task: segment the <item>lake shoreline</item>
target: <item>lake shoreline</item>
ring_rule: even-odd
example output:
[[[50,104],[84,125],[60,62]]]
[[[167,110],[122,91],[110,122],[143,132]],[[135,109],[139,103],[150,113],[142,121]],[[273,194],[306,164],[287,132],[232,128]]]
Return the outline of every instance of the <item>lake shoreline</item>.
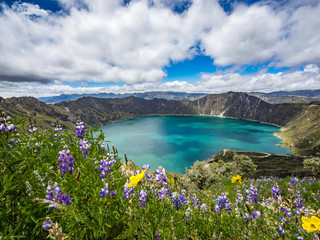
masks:
[[[145,164],[147,154],[155,168],[165,162],[171,161],[173,165],[185,158],[186,167],[191,167],[196,160],[204,161],[213,155],[226,148],[231,148],[245,151],[270,152],[270,153],[291,155],[290,149],[281,147],[281,149],[278,148],[279,142],[273,132],[277,130],[277,126],[261,123],[257,121],[249,121],[245,119],[240,119],[209,115],[171,114],[161,115],[157,114],[132,117],[123,120],[129,120],[129,122],[119,121],[115,121],[109,124],[105,124],[106,128],[102,128],[111,143],[118,148],[120,153],[126,152],[129,159],[133,159],[138,166]],[[169,171],[173,172],[182,173],[183,172],[172,167]],[[162,152],[163,144],[171,150]],[[154,152],[157,152],[156,160],[152,160]],[[152,151],[145,149],[145,145],[149,145]],[[142,155],[135,154],[137,147]],[[110,126],[117,122],[124,122],[119,125]],[[155,130],[160,128],[161,136]],[[239,123],[231,120],[240,120]],[[192,154],[189,149],[193,149]],[[217,119],[226,119],[225,121]],[[171,137],[178,136],[178,138]]]

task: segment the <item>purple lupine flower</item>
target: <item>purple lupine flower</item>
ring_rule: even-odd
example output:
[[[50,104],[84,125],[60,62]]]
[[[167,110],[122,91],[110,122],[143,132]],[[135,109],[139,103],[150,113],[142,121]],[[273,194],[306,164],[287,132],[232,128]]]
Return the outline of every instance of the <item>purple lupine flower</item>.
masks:
[[[256,219],[261,216],[261,213],[258,211],[253,211],[252,214],[252,219]]]
[[[158,193],[159,199],[159,201],[163,200],[163,199],[166,195],[166,190],[163,188],[161,188]]]
[[[147,191],[145,190],[141,190],[139,194],[139,203],[140,201],[139,207],[145,207],[145,204],[148,197],[147,195]]]
[[[252,185],[251,186],[248,190],[246,190],[247,197],[246,201],[252,203],[258,203],[258,192],[257,188]]]
[[[165,172],[166,174],[166,170],[167,169],[160,167],[155,171],[156,177],[156,181],[161,183],[161,186],[166,186],[168,185],[166,176]]]
[[[89,142],[88,140],[84,141],[86,140],[82,141],[80,141],[79,144],[80,149],[83,153],[83,158],[86,158],[88,153],[88,150],[90,146]]]
[[[200,207],[200,211],[201,210],[205,212],[207,211],[207,205],[203,203]]]
[[[301,192],[297,192],[295,200],[295,205],[299,208],[303,208],[303,198],[302,194],[299,193]]]
[[[283,228],[280,226],[281,227],[276,227],[276,230],[282,234],[282,236],[285,236],[285,232]]]
[[[7,128],[5,130],[9,132],[13,132],[11,131],[15,130],[16,126],[12,124],[9,125],[5,127]]]
[[[64,175],[67,171],[71,174],[73,174],[74,167],[73,164],[74,157],[71,155],[69,150],[63,150],[58,153],[59,158],[58,161],[60,164],[58,166],[61,170],[61,174]]]
[[[236,201],[235,206],[237,207],[242,203],[243,199],[244,199],[242,194],[240,190],[238,190],[236,196]]]
[[[44,229],[48,229],[52,227],[52,222],[49,217],[46,217],[47,220],[42,224],[42,226]]]
[[[124,187],[123,197],[127,199],[131,198],[133,196],[132,192],[133,194],[133,189],[132,187],[128,187],[126,183]]]
[[[108,195],[109,191],[108,187],[108,183],[105,183],[104,181],[105,187],[103,188],[101,188],[100,195],[101,199],[102,198]]]
[[[231,202],[230,204],[227,198],[225,193],[221,193],[223,194],[217,198],[217,203],[215,207],[216,212],[219,212],[221,210],[229,210],[227,211],[231,210]]]
[[[149,170],[150,169],[150,165],[145,165],[141,168],[144,170]]]
[[[75,130],[76,128],[76,131],[77,137],[82,138],[83,138],[83,134],[87,131],[86,130],[84,122],[77,122],[76,125]]]
[[[103,159],[99,161],[99,166],[98,170],[101,171],[100,176],[100,178],[104,179],[105,178],[107,173],[111,173],[113,171],[111,167],[113,164],[117,163],[117,160],[114,159],[114,155],[112,154],[107,154]],[[112,176],[111,177],[112,179]]]
[[[195,207],[200,203],[199,199],[197,199],[196,195],[193,195],[195,196],[190,198],[193,203],[194,208]]]
[[[64,195],[66,194],[61,194],[61,189],[62,188],[58,187],[57,182],[52,186],[52,183],[49,182],[47,187],[46,190],[48,194],[45,198],[46,201],[50,201],[49,208],[50,206],[50,210],[51,210],[57,206],[59,204],[67,205],[71,205],[71,203],[70,198],[71,198],[70,194]]]
[[[63,131],[63,128],[61,127],[57,127],[52,131],[57,132]]]
[[[4,124],[0,123],[0,132],[5,131],[6,130],[6,126]]]
[[[281,191],[278,185],[279,184],[276,184],[271,187],[272,194],[273,193],[275,201],[276,200],[278,200],[278,198],[280,195],[280,191]]]
[[[156,240],[159,240],[160,238],[160,232],[161,231],[157,230],[156,235]]]
[[[292,184],[298,183],[300,181],[296,178],[290,178]]]
[[[287,210],[287,209],[282,207],[281,210],[285,215],[291,218],[292,217],[291,212]]]
[[[182,205],[186,205],[189,203],[186,201],[186,197],[182,194],[180,194],[178,195],[175,191],[172,195],[172,197],[173,205],[177,207],[178,208]]]
[[[111,196],[115,196],[116,194],[114,190],[113,189],[110,193]]]

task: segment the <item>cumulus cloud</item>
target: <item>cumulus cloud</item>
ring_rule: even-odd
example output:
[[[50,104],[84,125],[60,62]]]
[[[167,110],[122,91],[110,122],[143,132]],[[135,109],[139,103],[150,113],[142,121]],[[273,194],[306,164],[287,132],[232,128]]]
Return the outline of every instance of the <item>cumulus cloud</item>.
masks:
[[[57,0],[64,10],[57,12],[41,9],[38,5],[18,2],[9,7],[3,4],[0,14],[0,80],[3,84],[11,82],[37,82],[23,87],[34,86],[45,91],[41,94],[49,94],[50,88],[54,89],[52,83],[38,87],[37,83],[59,82],[121,82],[127,84],[121,87],[114,87],[115,91],[133,91],[145,88],[145,90],[172,90],[201,91],[210,89],[210,91],[241,90],[259,89],[267,91],[278,89],[296,89],[300,82],[300,88],[318,88],[319,72],[313,67],[320,63],[320,23],[320,2],[316,0],[301,1],[297,0],[287,1],[263,0],[251,5],[234,4],[232,12],[226,13],[216,0],[135,0],[123,5],[123,0]],[[247,76],[242,76],[236,73],[218,74],[207,73],[202,75],[201,81],[197,83],[179,82],[164,83],[162,81],[166,74],[163,69],[169,64],[193,58],[199,51],[199,46],[201,53],[211,57],[216,65],[225,66],[233,65],[241,67],[243,65],[270,62],[269,66],[285,66],[294,67],[310,65],[303,70],[275,75],[263,73]],[[74,88],[55,84],[57,93],[68,91],[74,92]],[[308,85],[301,85],[305,80]],[[90,90],[100,91],[100,88]],[[176,8],[181,10],[177,14]]]
[[[0,40],[0,70],[3,75],[36,75],[50,79],[56,79],[64,81],[69,81],[120,82],[131,83],[161,81],[165,75],[163,68],[171,61],[181,61],[194,55],[195,51],[192,47],[198,39],[200,33],[216,18],[210,15],[213,9],[223,15],[222,10],[216,2],[205,0],[195,0],[187,12],[181,15],[177,14],[162,3],[151,5],[146,1],[133,1],[124,7],[119,0],[109,1],[100,0],[94,1],[81,1],[59,0],[69,10],[69,14],[58,14],[47,12],[32,4],[16,4],[11,8],[5,6],[0,17],[0,30],[3,36]],[[87,7],[78,9],[79,2]],[[39,17],[37,18],[29,18],[30,13]],[[198,18],[203,13],[204,17]]]

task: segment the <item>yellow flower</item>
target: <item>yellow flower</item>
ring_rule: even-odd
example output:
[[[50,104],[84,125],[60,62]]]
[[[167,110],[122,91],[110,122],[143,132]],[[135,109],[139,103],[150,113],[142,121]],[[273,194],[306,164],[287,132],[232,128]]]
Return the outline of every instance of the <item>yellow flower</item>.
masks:
[[[146,171],[147,170],[142,170],[141,173],[140,173],[135,176],[134,175],[130,177],[130,184],[129,182],[128,187],[132,187],[137,185],[142,179]]]
[[[309,232],[320,231],[320,219],[318,217],[314,216],[313,215],[310,219],[306,217],[302,216],[301,219],[303,223],[302,226],[305,230]]]
[[[172,184],[174,184],[174,179],[172,177]]]
[[[236,183],[236,182],[240,184],[241,186],[242,183],[241,176],[239,175],[232,177],[232,180],[231,178],[232,183]]]

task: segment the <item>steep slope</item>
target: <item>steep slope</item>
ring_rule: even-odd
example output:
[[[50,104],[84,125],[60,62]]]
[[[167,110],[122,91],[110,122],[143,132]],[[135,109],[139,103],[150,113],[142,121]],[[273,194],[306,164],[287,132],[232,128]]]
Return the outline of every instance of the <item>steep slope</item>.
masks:
[[[4,99],[0,97],[0,107],[4,109],[6,113],[12,116],[16,115],[20,117],[29,118],[34,119],[40,127],[48,128],[51,127],[55,127],[58,119],[59,124],[66,128],[74,128],[74,124],[70,121],[75,121],[75,119],[71,117],[69,113],[61,108],[53,105],[49,105],[42,102],[32,97],[26,97],[12,98]]]
[[[209,95],[198,100],[184,102],[189,106],[193,108],[198,114],[229,117],[242,119],[253,120],[261,122],[283,126],[302,111],[305,105],[295,104],[270,104],[265,102],[257,97],[251,96],[245,93],[233,92],[226,93],[214,95]]]
[[[79,99],[75,101],[62,102],[54,105],[69,111],[72,115],[78,116],[87,123],[91,125],[95,125],[104,124],[132,117],[137,117],[145,115],[151,115],[155,114],[164,115],[196,114],[191,108],[179,101],[160,99],[147,100],[131,96],[126,98],[118,99],[104,99],[88,97]]]
[[[312,103],[304,108],[300,114],[295,117],[291,119],[289,123],[285,125],[281,132],[275,134],[280,137],[284,140],[284,146],[289,147],[293,153],[301,155],[301,154],[308,155],[320,155],[320,102],[316,103]]]

